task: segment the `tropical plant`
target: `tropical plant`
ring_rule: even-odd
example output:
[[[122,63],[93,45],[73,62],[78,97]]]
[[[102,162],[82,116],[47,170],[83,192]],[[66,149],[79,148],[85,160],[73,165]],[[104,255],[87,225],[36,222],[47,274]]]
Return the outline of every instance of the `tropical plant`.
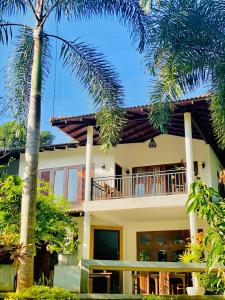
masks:
[[[202,219],[206,220],[208,224],[208,230],[206,234],[204,240],[204,247],[207,254],[205,259],[210,273],[210,271],[216,264],[220,266],[219,267],[218,275],[221,279],[225,287],[225,279],[224,275],[223,270],[225,263],[225,224],[224,220],[225,212],[225,202],[216,189],[208,187],[206,185],[202,180],[198,180],[198,181],[192,184],[192,187],[187,204],[188,210],[187,208],[188,213],[193,211]]]
[[[1,149],[7,152],[11,150],[20,149],[25,148],[26,142],[26,129],[24,125],[25,124],[20,124],[15,121],[11,121],[3,124],[0,127],[0,149]],[[49,131],[41,131],[40,134],[40,146],[43,146],[52,145],[52,144],[54,140],[54,135]]]
[[[164,133],[166,133],[171,113],[174,109],[174,102],[181,99],[182,96],[198,87],[202,84],[208,84],[211,95],[210,110],[215,135],[221,148],[225,149],[225,66],[224,62],[225,52],[225,5],[224,1],[216,0],[161,0],[152,7],[151,16],[152,23],[151,30],[150,41],[146,57],[146,61],[149,71],[157,77],[153,81],[153,86],[150,93],[150,101],[152,105],[149,117],[151,122]]]
[[[73,217],[69,216],[66,211],[67,209],[66,201],[55,197],[52,193],[47,183],[42,182],[37,191],[35,234],[35,242],[36,248],[46,244],[49,251],[54,251],[59,252],[61,247],[67,247],[68,230],[73,237],[73,245],[74,249],[78,249],[78,239],[77,241],[78,234],[77,227]],[[22,188],[22,180],[17,176],[3,176],[0,180],[0,256],[2,256],[10,254],[11,258],[18,264],[18,262],[23,262],[26,249],[19,241],[21,210]]]
[[[206,295],[222,295],[224,292],[224,283],[221,277],[218,277],[216,273],[205,273],[201,275],[201,282],[202,286],[204,286],[206,290]]]
[[[201,232],[202,233],[198,233],[196,237],[196,243],[189,243],[186,245],[186,249],[182,255],[180,255],[180,261],[184,263],[199,263],[204,261],[204,252],[203,237],[203,233]],[[201,284],[201,277],[200,273],[194,273],[193,279],[195,283],[195,286],[200,286]]]
[[[15,50],[9,64],[7,86],[10,91],[7,95],[10,105],[18,118],[28,111],[25,160],[24,179],[22,202],[21,232],[20,241],[26,245],[31,245],[28,250],[26,258],[19,271],[17,288],[22,289],[33,285],[33,262],[35,214],[38,160],[40,136],[41,101],[44,81],[50,70],[49,60],[50,56],[50,44],[52,40],[57,40],[61,46],[60,57],[64,67],[79,80],[91,95],[96,106],[100,111],[97,118],[97,122],[100,126],[102,144],[107,148],[117,143],[125,121],[122,108],[123,106],[124,92],[116,73],[109,63],[105,60],[104,56],[91,47],[82,42],[76,37],[69,41],[55,34],[45,32],[46,24],[50,17],[55,17],[57,24],[65,18],[71,21],[79,19],[85,20],[95,16],[117,16],[120,22],[128,28],[133,41],[137,42],[140,52],[144,49],[146,33],[146,23],[147,17],[140,7],[139,0],[95,0],[91,1],[83,0],[79,1],[69,0],[0,0],[0,41],[7,43],[12,33],[12,29],[18,27],[20,28],[15,45]],[[27,14],[29,9],[36,25],[33,27],[27,24],[21,24],[9,21],[14,17],[23,14]]]

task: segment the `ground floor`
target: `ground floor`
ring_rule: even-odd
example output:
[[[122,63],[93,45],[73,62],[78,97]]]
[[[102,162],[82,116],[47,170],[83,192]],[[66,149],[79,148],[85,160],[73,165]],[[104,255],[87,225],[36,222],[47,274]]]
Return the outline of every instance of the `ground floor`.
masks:
[[[136,210],[117,211],[91,212],[90,220],[90,258],[105,260],[148,261],[179,261],[179,257],[185,249],[185,244],[189,242],[190,235],[189,226],[189,218],[186,214],[184,207],[174,207],[165,209],[161,208]],[[105,276],[101,275],[93,275],[91,282],[93,292],[106,292],[109,287],[109,279],[110,281],[110,292],[113,293],[158,293],[158,286],[159,274],[139,274],[128,272],[118,273],[120,272],[109,272],[105,269]],[[79,229],[79,239],[83,241],[84,217],[76,218]],[[206,230],[206,224],[199,220],[197,225],[199,230]],[[184,277],[180,276],[181,284],[185,281],[191,280],[186,276]],[[80,248],[80,258],[82,258],[82,242]],[[177,276],[171,276],[171,283],[173,278]]]

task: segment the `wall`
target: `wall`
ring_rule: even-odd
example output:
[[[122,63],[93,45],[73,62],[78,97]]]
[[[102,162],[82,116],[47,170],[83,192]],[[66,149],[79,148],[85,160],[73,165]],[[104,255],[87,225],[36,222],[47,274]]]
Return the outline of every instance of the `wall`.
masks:
[[[222,168],[222,166],[219,161],[217,157],[211,147],[210,148],[210,157],[211,173],[211,182],[213,187],[217,188],[218,184],[217,172],[219,172]]]
[[[85,164],[85,147],[79,147],[75,149],[48,151],[39,153],[39,170],[41,169],[61,167],[68,166]],[[95,146],[93,152],[94,176],[96,177],[105,176],[109,176],[114,175],[114,158],[111,151],[106,154],[102,152],[98,146]],[[19,171],[20,176],[22,176],[24,167],[24,153],[21,156],[21,161]],[[106,165],[106,169],[103,170],[101,167],[102,163]]]
[[[117,223],[98,220],[93,217],[91,220],[91,225],[106,226],[123,226],[123,259],[133,261],[137,260],[137,255],[136,234],[137,232],[146,231],[151,231],[184,230],[189,230],[189,220],[187,215],[183,219],[165,220],[167,219],[152,222],[145,219],[145,220],[137,222],[134,217],[134,221],[130,222],[124,221],[122,218],[119,224]],[[131,272],[124,272],[123,283],[124,289],[123,293],[131,293]],[[198,219],[198,228],[205,231],[207,227],[206,223]]]
[[[157,148],[148,148],[148,141],[144,143],[128,144],[124,144],[118,145],[115,151],[115,161],[123,168],[124,174],[126,169],[132,170],[133,167],[147,166],[164,164],[177,163],[181,162],[182,159],[185,163],[185,147],[184,138],[176,136],[168,135],[161,135],[154,138],[157,145]],[[209,184],[211,182],[210,169],[210,162],[209,147],[204,141],[193,139],[193,159],[200,162],[205,161],[206,165],[204,172],[203,173],[199,164],[199,175],[203,177],[201,178]]]
[[[124,174],[127,168],[131,171],[133,167],[137,167],[173,163],[179,163],[182,159],[185,163],[185,149],[184,138],[170,135],[160,135],[154,139],[157,144],[157,148],[153,149],[148,148],[148,142],[133,144],[121,144],[107,153],[102,152],[99,146],[94,146],[93,153],[93,163],[95,167],[94,176],[96,177],[113,176],[114,174],[115,163],[118,163],[123,169]],[[85,147],[78,147],[77,149],[59,150],[52,152],[47,151],[40,153],[39,169],[85,164]],[[211,168],[211,160],[213,168],[217,168],[216,157],[210,151],[210,147],[203,141],[193,139],[193,151],[194,161],[199,161],[199,174],[206,183],[210,185],[212,180],[210,166]],[[24,155],[22,153],[19,173],[22,177],[23,171]],[[201,162],[205,161],[205,168],[201,169]],[[100,168],[104,163],[105,169]]]

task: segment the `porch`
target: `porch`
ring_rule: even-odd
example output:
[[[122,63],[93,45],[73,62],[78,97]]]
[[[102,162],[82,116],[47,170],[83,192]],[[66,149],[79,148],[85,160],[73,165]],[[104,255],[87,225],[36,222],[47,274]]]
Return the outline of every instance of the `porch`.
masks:
[[[100,274],[104,275],[106,269],[111,271],[124,272],[131,272],[131,274],[138,272],[141,274],[149,274],[153,272],[159,278],[158,282],[159,286],[159,295],[168,295],[173,294],[173,290],[171,291],[170,282],[170,278],[181,278],[183,282],[182,285],[182,292],[177,294],[185,294],[186,281],[182,279],[188,273],[195,272],[204,273],[206,269],[206,264],[202,263],[192,263],[186,264],[178,262],[177,263],[171,262],[146,262],[134,261],[92,260],[81,260],[80,264],[81,268],[81,293],[90,293],[90,279],[93,274]],[[219,268],[215,266],[211,271],[217,272]],[[94,270],[100,272],[98,273],[93,273]],[[180,284],[176,286],[180,289]],[[150,294],[150,289],[149,291],[145,294]]]
[[[120,198],[146,197],[151,196],[156,196],[176,194],[182,194],[187,192],[186,183],[186,170],[183,168],[177,168],[177,169],[165,171],[159,171],[143,173],[135,173],[124,175],[113,176],[92,178],[91,200],[104,200]]]

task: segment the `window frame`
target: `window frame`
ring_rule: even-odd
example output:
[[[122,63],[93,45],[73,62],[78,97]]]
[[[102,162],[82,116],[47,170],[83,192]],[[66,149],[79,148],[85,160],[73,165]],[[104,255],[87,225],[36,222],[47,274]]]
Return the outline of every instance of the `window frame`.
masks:
[[[62,170],[64,171],[63,180],[63,195],[60,196],[62,196],[66,199],[67,199],[69,203],[74,204],[78,204],[84,201],[84,195],[85,187],[83,187],[82,179],[85,183],[85,164],[81,164],[79,165],[72,165],[60,167],[48,168],[39,169],[38,172],[38,177],[41,181],[41,173],[44,172],[48,172],[48,170],[50,174],[49,179],[50,177],[49,184],[53,192],[54,192],[54,186],[55,172],[58,171]],[[68,198],[68,192],[69,174],[69,170],[71,170],[72,169],[76,169],[78,173],[80,170],[83,174],[84,171],[84,176],[79,178],[79,176],[77,176],[77,191],[74,196],[74,200],[70,201]],[[81,185],[82,183],[81,192],[80,190],[81,195],[79,195],[79,191],[78,188],[79,183],[78,182],[80,178],[81,180]]]

